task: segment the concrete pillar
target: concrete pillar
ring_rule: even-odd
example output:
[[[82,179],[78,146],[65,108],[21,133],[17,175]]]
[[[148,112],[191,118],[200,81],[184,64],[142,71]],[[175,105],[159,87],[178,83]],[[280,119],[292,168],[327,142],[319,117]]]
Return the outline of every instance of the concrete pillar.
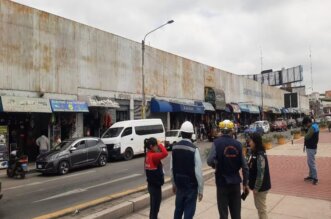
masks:
[[[130,102],[130,120],[134,120],[134,100],[132,96],[131,95]]]
[[[170,130],[170,126],[171,128],[170,124],[171,126],[170,121],[170,112],[167,112],[167,125],[166,129],[169,130]]]
[[[83,137],[83,113],[76,113],[76,119],[75,130],[73,132],[72,136],[73,138],[78,137]]]

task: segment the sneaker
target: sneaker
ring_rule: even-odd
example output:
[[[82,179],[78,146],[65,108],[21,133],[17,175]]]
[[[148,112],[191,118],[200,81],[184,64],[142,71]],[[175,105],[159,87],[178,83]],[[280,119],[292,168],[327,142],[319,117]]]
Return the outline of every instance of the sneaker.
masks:
[[[305,178],[304,177],[304,181],[313,181],[313,178],[309,176]]]
[[[313,185],[317,185],[318,183],[318,179],[313,179],[312,182]]]

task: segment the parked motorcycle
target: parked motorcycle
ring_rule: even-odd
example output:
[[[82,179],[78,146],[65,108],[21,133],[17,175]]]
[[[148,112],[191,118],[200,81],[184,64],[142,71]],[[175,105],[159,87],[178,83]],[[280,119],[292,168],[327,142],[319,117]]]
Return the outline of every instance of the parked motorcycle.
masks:
[[[7,175],[8,177],[15,178],[19,177],[22,179],[24,179],[26,174],[28,171],[28,157],[25,155],[20,156],[18,152],[16,151],[12,151],[10,154],[9,160],[8,162]]]

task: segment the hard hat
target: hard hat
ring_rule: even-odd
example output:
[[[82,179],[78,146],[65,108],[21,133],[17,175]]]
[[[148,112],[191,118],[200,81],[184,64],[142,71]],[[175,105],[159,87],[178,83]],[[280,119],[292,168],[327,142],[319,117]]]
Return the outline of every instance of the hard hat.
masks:
[[[193,124],[191,122],[187,121],[185,121],[181,126],[180,131],[183,132],[188,133],[192,133],[193,135],[194,131]]]
[[[222,132],[222,130],[226,131],[230,131],[234,129],[234,123],[232,121],[228,120],[225,120],[219,123],[219,127],[221,130]]]

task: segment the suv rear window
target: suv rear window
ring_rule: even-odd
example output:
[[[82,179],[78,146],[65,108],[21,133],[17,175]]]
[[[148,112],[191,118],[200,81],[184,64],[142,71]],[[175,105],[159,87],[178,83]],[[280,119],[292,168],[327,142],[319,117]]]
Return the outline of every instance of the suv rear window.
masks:
[[[164,131],[163,126],[161,125],[149,125],[147,126],[137,126],[135,127],[135,131],[137,135],[147,135],[152,134],[163,133]]]

